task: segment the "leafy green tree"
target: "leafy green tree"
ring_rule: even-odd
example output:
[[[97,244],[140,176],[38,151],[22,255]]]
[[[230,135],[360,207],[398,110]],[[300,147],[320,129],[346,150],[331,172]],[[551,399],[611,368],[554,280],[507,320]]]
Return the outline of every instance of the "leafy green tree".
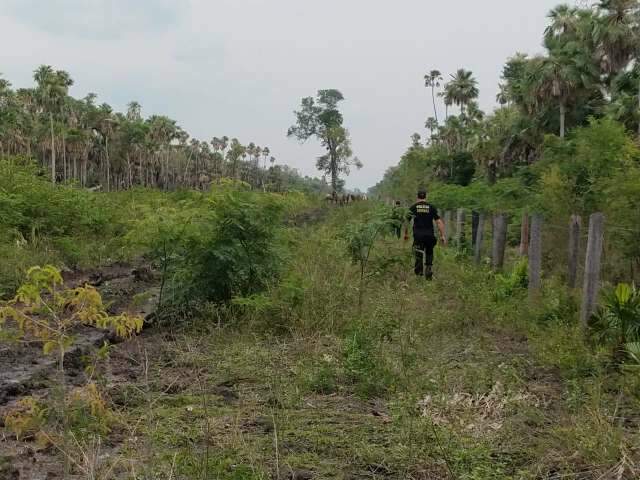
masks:
[[[348,174],[351,165],[361,168],[362,164],[357,158],[352,156],[351,144],[348,131],[343,125],[343,116],[338,108],[338,104],[345,99],[339,90],[319,90],[316,97],[306,97],[301,100],[301,109],[295,112],[296,124],[288,129],[287,137],[294,137],[303,142],[313,137],[317,138],[328,153],[319,157],[316,165],[318,169],[331,177],[331,185],[334,192],[338,191],[339,178],[341,173]]]

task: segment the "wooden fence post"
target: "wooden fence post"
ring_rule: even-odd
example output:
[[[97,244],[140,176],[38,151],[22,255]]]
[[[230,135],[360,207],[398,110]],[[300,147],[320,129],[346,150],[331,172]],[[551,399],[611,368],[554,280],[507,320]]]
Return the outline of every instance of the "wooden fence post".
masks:
[[[527,256],[529,249],[529,214],[525,211],[522,216],[521,234],[521,238],[519,252],[521,256]]]
[[[531,224],[530,235],[531,233],[530,247],[528,253],[528,272],[529,282],[528,286],[529,290],[529,296],[532,300],[537,297],[540,291],[541,285],[542,246],[542,216],[539,214],[534,214],[531,220]]]
[[[568,266],[568,275],[567,280],[569,288],[574,289],[577,284],[577,274],[579,253],[580,241],[581,219],[580,215],[572,215],[569,226]]]
[[[460,208],[457,210],[456,227],[456,248],[461,249],[464,243],[465,237],[465,231],[466,215],[464,209]]]
[[[507,218],[506,214],[502,213],[494,215],[493,220],[492,259],[492,267],[494,271],[498,271],[502,270],[504,263],[504,258],[506,245],[507,229]]]
[[[480,265],[482,258],[482,250],[484,234],[485,213],[479,213],[476,231],[474,250],[474,261],[476,265]]]
[[[450,210],[446,210],[444,213],[445,235],[447,242],[449,242],[451,238],[452,230],[452,214]]]
[[[475,247],[477,236],[477,232],[479,224],[479,218],[480,214],[476,211],[472,211],[472,247]]]
[[[582,326],[586,327],[590,318],[596,310],[600,283],[600,271],[602,254],[604,239],[604,215],[601,213],[594,213],[590,217],[587,249],[585,267],[580,318]]]

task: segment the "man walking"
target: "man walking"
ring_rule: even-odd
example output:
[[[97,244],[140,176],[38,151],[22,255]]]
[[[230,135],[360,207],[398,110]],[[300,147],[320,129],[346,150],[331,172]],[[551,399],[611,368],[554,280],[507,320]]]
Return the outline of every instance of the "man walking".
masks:
[[[414,241],[413,246],[415,254],[415,274],[420,276],[424,275],[427,280],[431,280],[433,275],[432,271],[434,246],[438,243],[434,232],[434,221],[438,228],[440,238],[444,246],[446,245],[444,222],[439,217],[436,207],[426,202],[427,193],[425,189],[420,189],[417,194],[417,202],[410,207],[409,220],[413,219],[413,233]],[[405,235],[405,239],[408,240],[408,226]]]

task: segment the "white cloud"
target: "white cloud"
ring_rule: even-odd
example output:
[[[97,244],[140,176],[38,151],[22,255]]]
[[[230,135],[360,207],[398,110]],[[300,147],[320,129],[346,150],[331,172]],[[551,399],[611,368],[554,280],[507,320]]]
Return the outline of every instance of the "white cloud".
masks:
[[[161,31],[167,29],[177,21],[182,11],[178,3],[169,0],[10,0],[5,0],[5,11],[16,20],[39,30],[58,35],[82,38],[120,39],[133,32],[148,31]]]

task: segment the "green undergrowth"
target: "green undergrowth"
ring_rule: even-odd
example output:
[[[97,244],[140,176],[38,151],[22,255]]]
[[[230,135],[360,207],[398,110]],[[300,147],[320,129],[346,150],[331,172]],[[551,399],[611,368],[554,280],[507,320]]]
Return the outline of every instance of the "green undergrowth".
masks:
[[[284,217],[291,217],[315,206],[317,200],[297,193],[273,194],[251,191],[246,183],[229,181],[213,185],[209,191],[185,190],[166,192],[155,189],[138,189],[110,193],[83,189],[72,185],[52,184],[44,172],[29,161],[17,158],[0,158],[0,298],[11,296],[24,279],[27,269],[35,265],[51,264],[63,270],[71,270],[97,268],[120,261],[131,261],[145,255],[161,269],[158,252],[165,244],[191,241],[190,249],[210,247],[192,236],[186,238],[185,227],[189,227],[192,234],[196,227],[218,216],[224,217],[232,229],[234,221],[242,222],[241,214],[254,219],[271,214],[276,205],[281,216],[272,215],[271,227],[284,226]],[[215,231],[210,227],[206,234],[212,234],[211,243],[220,242],[228,243],[221,229]],[[263,248],[262,244],[248,244],[250,248]]]
[[[233,479],[302,478],[311,472],[318,478],[446,478],[469,479],[608,478],[614,472],[621,478],[633,478],[639,464],[640,381],[636,372],[610,366],[601,352],[584,341],[576,322],[575,298],[552,280],[546,284],[540,302],[529,303],[519,267],[499,278],[450,251],[437,250],[434,283],[412,276],[410,247],[390,236],[379,241],[372,253],[374,268],[364,284],[362,311],[358,309],[359,270],[351,264],[340,232],[346,222],[356,221],[370,207],[358,205],[334,212],[324,223],[295,231],[288,271],[264,293],[237,299],[229,308],[234,320],[221,328],[204,322],[167,338],[157,333],[140,338],[133,353],[112,359],[137,372],[148,358],[147,374],[137,373],[135,385],[113,385],[111,395],[119,400],[123,454],[141,478],[212,478]],[[382,261],[389,258],[401,259],[405,266]]]

